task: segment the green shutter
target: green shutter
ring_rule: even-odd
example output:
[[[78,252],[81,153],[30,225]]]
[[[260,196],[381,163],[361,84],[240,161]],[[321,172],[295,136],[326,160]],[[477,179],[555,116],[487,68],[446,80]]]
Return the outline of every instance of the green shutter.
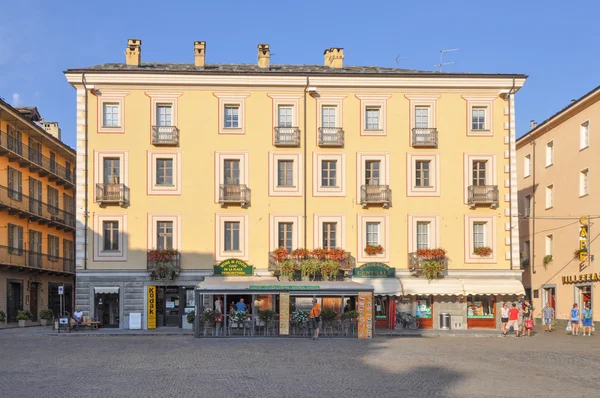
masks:
[[[23,228],[22,226],[18,226],[17,228],[18,234],[18,241],[19,239],[18,246],[19,250],[22,250],[23,248]]]
[[[9,233],[8,240],[8,244],[9,248],[13,248],[14,246],[13,238],[13,234],[15,226],[13,224],[9,224],[8,227],[8,235]]]

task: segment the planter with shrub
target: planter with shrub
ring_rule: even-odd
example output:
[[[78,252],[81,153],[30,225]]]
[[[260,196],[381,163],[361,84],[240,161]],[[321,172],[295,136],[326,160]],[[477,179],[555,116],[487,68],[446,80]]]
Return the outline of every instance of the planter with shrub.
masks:
[[[42,309],[40,312],[40,320],[41,326],[47,326],[54,316],[53,311],[47,308],[46,309]]]
[[[32,313],[28,310],[19,310],[16,317],[17,321],[18,321],[19,327],[23,327],[27,326],[29,322],[32,317]]]

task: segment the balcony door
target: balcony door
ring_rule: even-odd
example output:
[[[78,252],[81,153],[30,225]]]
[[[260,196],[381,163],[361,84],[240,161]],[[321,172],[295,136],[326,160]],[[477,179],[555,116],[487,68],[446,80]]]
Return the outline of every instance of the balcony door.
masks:
[[[158,104],[157,107],[157,118],[156,122],[158,127],[166,127],[173,126],[172,119],[172,105],[166,105]]]
[[[420,129],[425,129],[429,128],[429,107],[425,107],[421,106],[415,108],[415,128]]]
[[[237,159],[225,159],[224,162],[224,184],[229,185],[240,185],[240,161]]]
[[[120,158],[103,158],[103,184],[120,184]]]
[[[29,211],[34,214],[38,215],[42,215],[42,185],[41,181],[35,179],[30,177],[29,180],[29,195],[30,199],[29,204]]]
[[[486,179],[487,161],[473,161],[473,166],[472,185],[477,186],[482,186],[486,185]]]
[[[41,165],[42,161],[41,162],[42,156],[42,148],[41,143],[35,140],[30,137],[29,140],[29,160],[39,165]]]
[[[22,133],[14,128],[10,125],[7,126],[8,134],[8,149],[22,156]]]
[[[284,127],[288,128],[292,127],[292,114],[293,110],[291,106],[279,106],[278,109],[278,126],[280,127]]]
[[[42,233],[34,230],[29,230],[29,266],[39,268],[41,268],[42,264]]]
[[[380,161],[365,161],[365,185],[370,186],[376,186],[380,185]]]
[[[168,250],[173,249],[173,221],[158,221],[157,224],[157,250]]]

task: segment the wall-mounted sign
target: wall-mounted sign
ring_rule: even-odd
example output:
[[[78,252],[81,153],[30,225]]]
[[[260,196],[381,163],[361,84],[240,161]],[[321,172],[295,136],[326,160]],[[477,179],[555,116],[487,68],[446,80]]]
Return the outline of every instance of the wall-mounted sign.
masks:
[[[147,289],[148,308],[147,321],[148,322],[147,329],[156,329],[156,286],[148,286]]]
[[[290,286],[268,285],[250,285],[249,288],[251,290],[281,290],[285,291],[296,290],[319,290],[320,286],[316,285],[312,286]]]
[[[290,297],[289,292],[282,292],[280,295],[280,335],[289,335],[289,319]]]
[[[589,282],[596,282],[600,281],[600,273],[590,273],[586,274],[582,274],[569,276],[563,276],[562,279],[562,283],[565,284],[569,284]]]
[[[371,263],[366,263],[358,267],[353,269],[353,276],[357,277],[370,278],[395,278],[395,268],[389,267],[388,265],[378,262],[369,262]]]
[[[252,266],[241,260],[237,259],[226,259],[219,264],[214,266],[214,275],[229,276],[253,276],[253,266]]]
[[[373,334],[373,297],[371,292],[359,292],[358,297],[358,311],[359,315],[358,322],[358,338],[361,339],[368,338],[372,338]]]

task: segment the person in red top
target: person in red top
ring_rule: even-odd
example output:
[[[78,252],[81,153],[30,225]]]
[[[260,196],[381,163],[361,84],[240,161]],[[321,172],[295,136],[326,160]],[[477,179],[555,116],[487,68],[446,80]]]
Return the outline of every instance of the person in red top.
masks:
[[[512,303],[512,307],[509,311],[509,320],[507,324],[506,330],[508,331],[512,326],[514,330],[517,338],[520,337],[519,332],[520,331],[519,326],[519,311],[516,307],[516,303]]]

